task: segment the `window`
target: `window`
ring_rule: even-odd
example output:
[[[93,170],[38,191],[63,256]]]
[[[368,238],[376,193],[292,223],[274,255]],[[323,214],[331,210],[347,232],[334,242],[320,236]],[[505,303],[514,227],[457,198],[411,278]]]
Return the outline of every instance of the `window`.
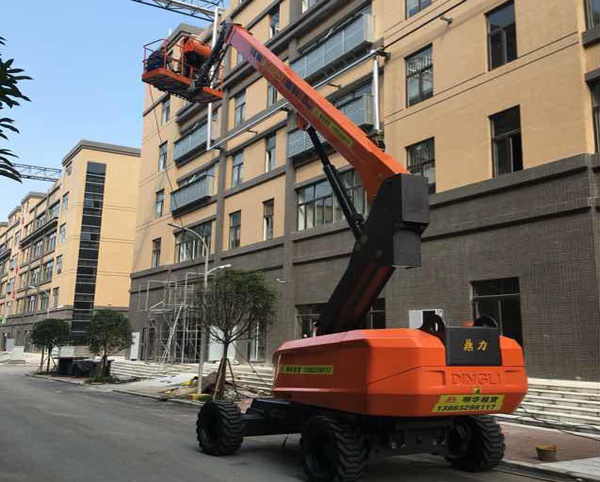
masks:
[[[156,193],[155,204],[155,218],[158,218],[162,217],[163,213],[164,206],[165,194],[164,190],[161,190]]]
[[[229,248],[231,249],[236,248],[240,246],[241,236],[241,211],[237,211],[230,214],[229,217]]]
[[[323,304],[310,304],[308,305],[296,305],[296,320],[299,331],[300,338],[312,337],[314,327],[320,316],[322,310]]]
[[[162,103],[162,108],[161,125],[163,125],[167,123],[169,119],[170,115],[170,97],[167,97]]]
[[[320,0],[302,0],[302,10],[303,14],[305,12],[313,6],[317,4]]]
[[[298,197],[297,214],[297,229],[301,231],[343,219],[343,214],[336,200],[334,200],[330,184],[325,180],[300,189],[297,192]],[[350,199],[359,213],[364,214],[368,213],[368,206],[365,193],[358,173],[354,170],[350,170],[341,175],[342,182]]]
[[[595,140],[596,152],[600,152],[600,80],[597,80],[594,85],[591,86],[592,93],[593,111],[594,124]]]
[[[47,311],[49,299],[48,298],[48,294],[44,292],[40,293],[40,311]]]
[[[587,28],[590,29],[596,26],[600,25],[600,0],[585,0],[586,2],[587,24]]]
[[[60,208],[60,202],[58,202],[49,208],[49,219],[52,219],[59,216]]]
[[[487,14],[488,32],[488,43],[489,69],[492,70],[516,59],[517,57],[517,46],[515,16],[514,2],[510,2]]]
[[[63,265],[63,255],[61,255],[56,258],[56,273],[57,275],[62,273]]]
[[[66,242],[66,224],[62,224],[59,229],[59,241],[61,244],[65,242]]]
[[[274,200],[270,198],[270,200],[263,202],[263,239],[268,240],[273,239],[274,235]]]
[[[412,174],[421,175],[427,179],[429,188],[429,193],[432,194],[436,192],[435,165],[435,149],[434,138],[412,145],[407,148],[408,169]]]
[[[248,360],[252,362],[263,361],[265,360],[266,348],[266,333],[263,325],[259,321],[250,327],[248,350]]]
[[[166,169],[167,161],[167,142],[165,142],[159,146],[158,163],[158,171],[162,171]]]
[[[32,285],[36,285],[40,280],[40,267],[37,267],[32,270],[31,269],[29,283]]]
[[[67,193],[62,196],[62,210],[63,212],[68,209],[69,199],[69,193]]]
[[[14,236],[14,241],[15,247],[18,246],[20,239],[20,231],[17,231]]]
[[[52,278],[53,271],[54,267],[54,260],[50,261],[44,265],[43,274],[43,280],[46,281],[51,280]]]
[[[158,238],[152,241],[152,256],[151,267],[156,267],[160,266],[161,246],[161,238]]]
[[[65,170],[67,174],[67,176],[70,176],[72,172],[72,163],[70,163],[65,166]]]
[[[9,268],[10,270],[14,270],[16,266],[16,260],[17,258],[18,257],[14,256],[10,259]]]
[[[6,287],[6,293],[12,293],[14,289],[14,285],[15,279],[14,277],[8,280]]]
[[[418,13],[422,10],[431,5],[432,0],[406,0],[406,17],[408,18]]]
[[[432,46],[429,46],[424,49],[406,58],[407,80],[407,105],[411,106],[423,101],[433,96],[433,69]]]
[[[46,251],[50,251],[54,250],[56,246],[57,234],[56,232],[52,232],[46,239],[47,242]]]
[[[492,125],[493,144],[494,176],[497,176],[523,170],[522,142],[520,127],[520,111],[519,107],[514,107],[490,117]]]
[[[36,258],[42,255],[43,253],[43,247],[44,243],[43,240],[41,240],[36,243],[35,243],[33,251],[33,257]]]
[[[58,307],[59,293],[59,288],[55,288],[52,290],[53,300],[53,305],[52,303],[53,308],[57,308]]]
[[[175,262],[179,263],[202,256],[206,256],[206,250],[202,241],[196,236],[184,230],[176,234],[175,243]],[[203,238],[210,252],[211,242],[212,221],[210,221],[189,229],[195,232]]]
[[[245,120],[246,98],[246,93],[244,89],[243,91],[236,95],[234,99],[235,106],[234,113],[234,126],[242,124]]]
[[[267,100],[267,108],[271,107],[272,106],[277,103],[278,99],[278,92],[276,88],[270,84],[268,85]]]
[[[232,180],[231,187],[237,186],[243,182],[243,152],[239,152],[233,156],[232,163],[233,161],[232,170]]]
[[[503,335],[513,339],[523,346],[520,300],[520,287],[518,278],[493,279],[492,280],[476,281],[472,283],[473,303],[473,310],[475,319],[481,316],[490,316],[497,322]]]
[[[280,30],[280,18],[279,5],[277,5],[269,14],[270,29],[269,30],[269,38],[272,38],[278,34]]]
[[[28,297],[28,302],[27,313],[34,313],[36,310],[36,295],[32,295]]]
[[[265,172],[270,172],[275,168],[276,160],[276,135],[274,134],[267,137],[266,140],[266,147],[265,168]]]

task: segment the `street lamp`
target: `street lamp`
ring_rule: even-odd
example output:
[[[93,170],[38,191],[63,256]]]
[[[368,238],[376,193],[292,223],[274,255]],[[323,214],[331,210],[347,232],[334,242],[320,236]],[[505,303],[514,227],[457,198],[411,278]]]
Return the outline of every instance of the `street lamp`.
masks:
[[[50,293],[44,289],[38,286],[29,285],[29,288],[32,289],[37,289],[39,294],[39,292],[40,290],[44,292],[46,294],[47,298],[47,318],[49,318],[50,310]]]
[[[169,226],[190,233],[199,239],[202,243],[205,249],[205,263],[203,289],[203,297],[204,297],[208,287],[208,276],[215,271],[231,267],[231,264],[222,265],[215,267],[210,270],[208,269],[209,259],[209,248],[204,237],[191,229],[171,223],[168,223]],[[205,325],[206,325],[206,320],[205,318],[201,331],[201,337],[198,370],[198,380],[197,393],[202,394],[203,365],[205,356],[205,342],[209,340],[207,339],[209,332]]]

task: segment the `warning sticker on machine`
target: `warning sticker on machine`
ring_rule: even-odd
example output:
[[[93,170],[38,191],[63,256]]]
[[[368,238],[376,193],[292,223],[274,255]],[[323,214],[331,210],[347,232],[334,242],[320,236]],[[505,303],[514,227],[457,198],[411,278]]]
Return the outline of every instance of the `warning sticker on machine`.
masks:
[[[504,399],[504,395],[442,395],[433,409],[433,413],[448,412],[467,412],[498,411],[501,409]]]
[[[333,365],[281,365],[279,368],[279,373],[284,374],[314,375],[333,375],[334,368]]]

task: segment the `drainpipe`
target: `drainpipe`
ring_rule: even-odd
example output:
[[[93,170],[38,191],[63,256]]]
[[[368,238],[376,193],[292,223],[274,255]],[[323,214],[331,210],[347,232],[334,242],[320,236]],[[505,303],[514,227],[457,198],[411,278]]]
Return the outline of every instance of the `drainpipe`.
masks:
[[[212,137],[212,124],[213,104],[212,102],[208,104],[207,117],[207,140],[206,149],[207,151],[211,149]],[[212,37],[211,44],[211,49],[215,48],[218,32],[218,25],[220,8],[215,6],[214,16]],[[214,66],[211,74],[214,73]]]
[[[374,128],[376,133],[380,133],[381,130],[380,125],[379,83],[379,77],[378,56],[374,54],[373,59],[373,71],[372,75],[373,95]]]

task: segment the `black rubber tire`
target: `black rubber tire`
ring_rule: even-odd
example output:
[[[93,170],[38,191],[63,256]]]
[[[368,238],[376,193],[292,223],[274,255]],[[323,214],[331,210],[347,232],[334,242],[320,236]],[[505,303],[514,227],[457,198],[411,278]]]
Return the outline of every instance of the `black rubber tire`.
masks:
[[[208,401],[201,409],[198,415],[196,427],[197,440],[202,451],[206,454],[215,456],[232,455],[241,447],[243,440],[243,418],[239,408],[235,404],[225,401]]]
[[[501,462],[504,456],[505,449],[504,436],[500,426],[492,416],[473,416],[463,417],[459,422],[464,424],[470,436],[465,449],[459,456],[447,459],[454,467],[460,470],[470,472],[481,472],[491,470]]]
[[[301,440],[302,465],[310,482],[354,482],[360,479],[366,466],[368,454],[366,440],[359,427],[353,424],[322,416],[318,416],[310,419],[303,429]]]

